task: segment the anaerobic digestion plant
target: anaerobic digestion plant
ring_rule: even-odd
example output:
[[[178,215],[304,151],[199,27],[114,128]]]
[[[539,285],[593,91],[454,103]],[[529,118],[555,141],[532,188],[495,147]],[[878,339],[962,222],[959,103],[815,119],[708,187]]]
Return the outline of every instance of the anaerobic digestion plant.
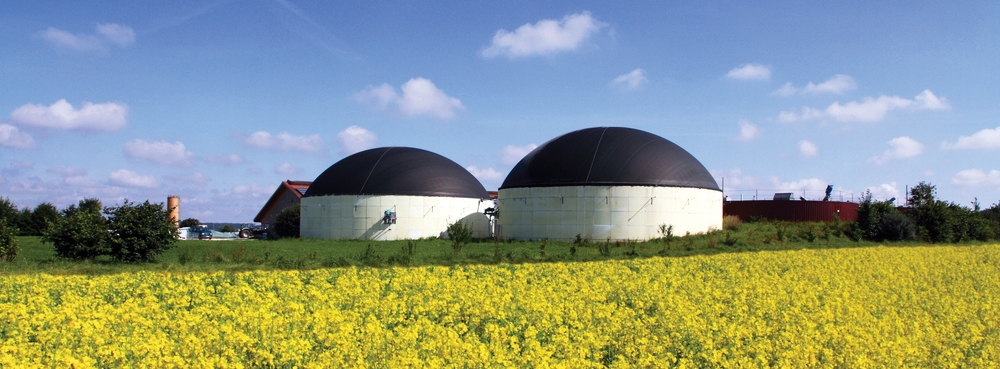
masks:
[[[722,228],[723,195],[714,179],[701,163],[681,147],[659,136],[635,129],[616,127],[597,127],[570,132],[544,143],[525,156],[511,171],[499,189],[499,237],[506,239],[548,239],[571,240],[578,236],[593,240],[645,240],[661,236],[660,225],[673,226],[674,234],[699,233]]]

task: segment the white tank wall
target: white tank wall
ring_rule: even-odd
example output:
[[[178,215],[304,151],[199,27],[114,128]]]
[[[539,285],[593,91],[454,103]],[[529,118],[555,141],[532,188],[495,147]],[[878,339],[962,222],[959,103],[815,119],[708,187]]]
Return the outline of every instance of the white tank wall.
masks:
[[[483,210],[494,205],[492,200],[447,197],[399,196],[331,196],[302,197],[301,208],[300,235],[306,238],[335,239],[360,239],[383,240],[414,239],[429,237],[439,237],[446,229],[448,225],[459,219],[473,228],[473,237],[480,238],[490,237],[489,218],[483,214]],[[397,224],[381,224],[386,209],[397,212]]]
[[[599,240],[645,240],[661,237],[659,229],[660,224],[673,225],[674,235],[694,234],[722,228],[723,198],[721,191],[696,188],[627,186],[567,186],[562,187],[513,188],[499,190],[499,214],[500,237],[507,239],[538,239],[571,240],[579,233],[584,239]]]

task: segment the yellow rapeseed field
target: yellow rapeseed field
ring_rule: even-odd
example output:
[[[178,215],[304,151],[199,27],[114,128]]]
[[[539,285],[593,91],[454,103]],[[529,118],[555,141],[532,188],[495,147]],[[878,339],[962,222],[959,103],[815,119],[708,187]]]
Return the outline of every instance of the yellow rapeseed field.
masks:
[[[493,367],[705,367],[856,368],[879,367],[1000,367],[1000,245],[890,248],[886,247],[765,252],[606,262],[394,268],[347,268],[305,271],[182,273],[144,272],[103,276],[0,275],[0,368],[175,367],[463,367],[482,368]]]

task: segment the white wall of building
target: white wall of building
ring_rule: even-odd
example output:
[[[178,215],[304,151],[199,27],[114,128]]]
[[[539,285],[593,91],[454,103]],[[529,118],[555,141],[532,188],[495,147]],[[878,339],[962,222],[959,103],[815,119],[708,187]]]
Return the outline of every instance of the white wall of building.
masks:
[[[585,239],[596,240],[647,240],[661,236],[659,229],[660,224],[673,225],[674,235],[703,233],[713,229],[722,229],[723,196],[721,191],[696,188],[638,186],[566,186],[561,187],[512,188],[499,190],[499,213],[500,237],[507,239],[538,239],[571,240],[578,234]]]
[[[303,197],[301,202],[300,235],[306,238],[391,240],[439,237],[449,225],[459,220],[473,228],[473,237],[485,238],[490,236],[489,218],[482,213],[487,208],[493,206],[493,201],[466,198],[413,196],[375,196],[332,195],[326,196]],[[396,224],[383,224],[382,220],[386,209],[396,212]]]

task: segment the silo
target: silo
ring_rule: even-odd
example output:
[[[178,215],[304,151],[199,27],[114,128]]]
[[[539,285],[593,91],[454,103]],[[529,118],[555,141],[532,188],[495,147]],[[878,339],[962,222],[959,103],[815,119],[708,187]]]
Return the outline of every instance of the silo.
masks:
[[[169,216],[173,223],[175,227],[179,227],[180,217],[180,200],[179,196],[168,196],[167,206],[168,208]]]
[[[475,237],[489,237],[489,220],[482,212],[492,204],[484,187],[473,175],[456,163],[434,152],[408,147],[382,147],[356,153],[333,164],[315,179],[301,200],[301,236],[307,238],[394,240],[441,236],[449,224],[461,221],[473,229]]]
[[[660,226],[673,226],[673,234],[700,233],[722,228],[723,195],[714,179],[701,163],[684,149],[661,137],[641,130],[619,127],[596,127],[570,132],[546,142],[529,153],[512,169],[499,189],[499,219],[501,237],[511,239],[549,239],[572,240],[579,234],[582,238],[596,240],[646,240],[660,236]]]

